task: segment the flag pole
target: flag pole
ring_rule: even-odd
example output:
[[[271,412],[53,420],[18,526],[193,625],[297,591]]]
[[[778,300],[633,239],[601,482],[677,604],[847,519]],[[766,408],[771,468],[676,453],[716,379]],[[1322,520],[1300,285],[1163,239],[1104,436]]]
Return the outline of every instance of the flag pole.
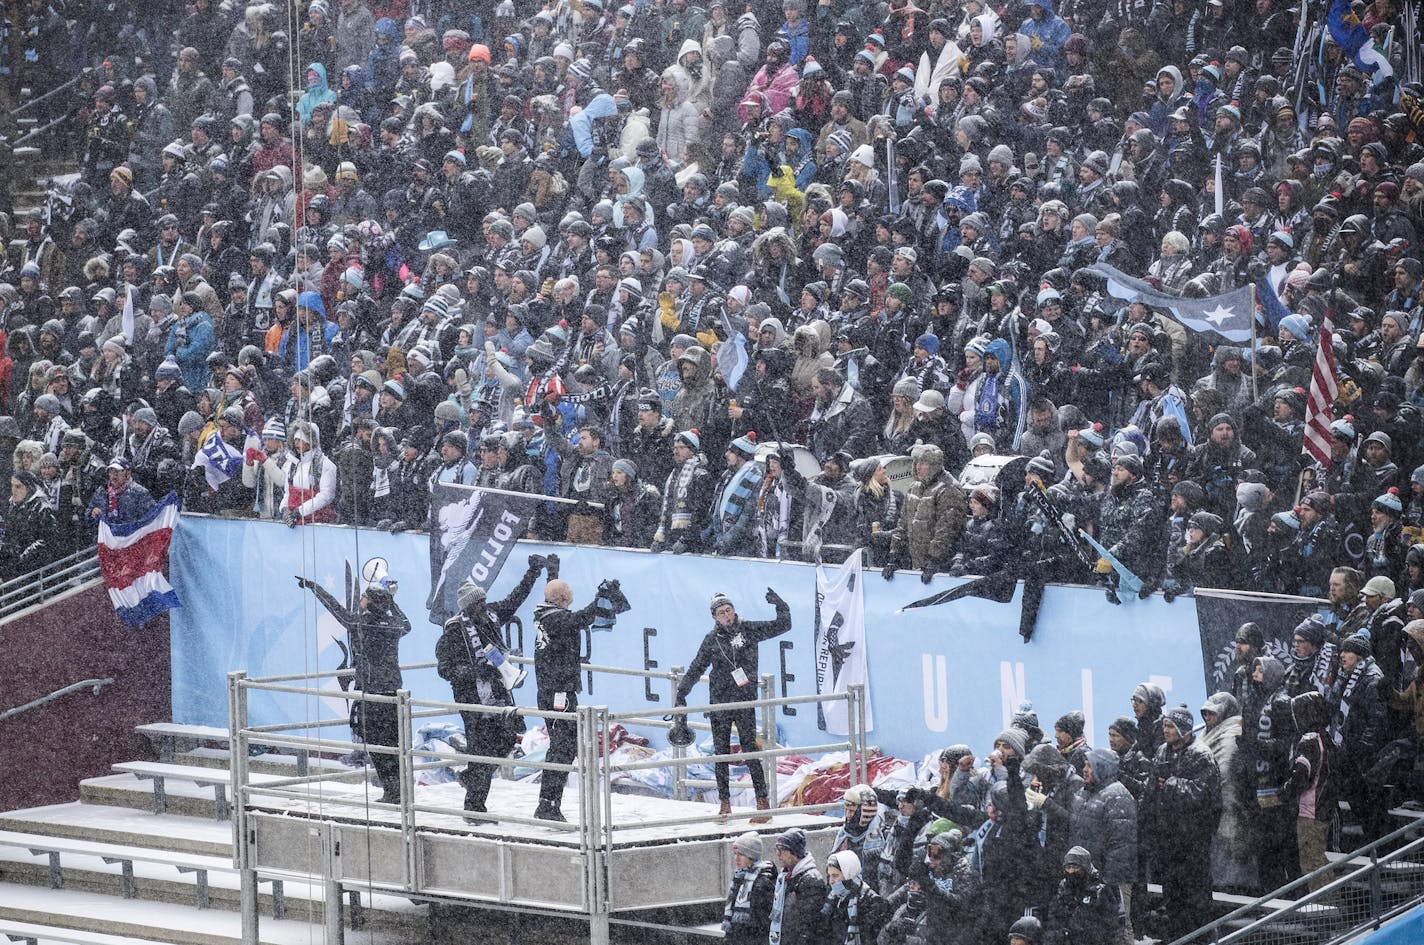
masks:
[[[1256,302],[1257,285],[1254,280],[1251,284],[1251,305],[1250,316],[1252,351],[1251,370],[1252,398],[1254,402],[1259,399],[1259,395],[1256,366],[1257,362]]]

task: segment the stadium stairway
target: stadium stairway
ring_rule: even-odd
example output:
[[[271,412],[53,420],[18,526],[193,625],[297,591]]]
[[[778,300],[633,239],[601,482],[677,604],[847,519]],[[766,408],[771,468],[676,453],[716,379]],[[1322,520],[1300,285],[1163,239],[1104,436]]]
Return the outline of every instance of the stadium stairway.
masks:
[[[112,774],[81,780],[79,801],[0,813],[0,934],[14,941],[69,943],[73,945],[127,945],[144,942],[178,945],[238,945],[241,941],[238,874],[234,866],[232,828],[212,785],[227,780],[226,732],[167,725],[138,727],[154,744],[161,761],[121,763]],[[264,880],[259,887],[260,941],[266,945],[294,945],[324,941],[321,883]],[[428,907],[404,899],[347,888],[347,940],[374,944],[427,942]],[[340,767],[338,762],[265,754],[250,761],[255,774],[293,776],[300,764]],[[155,773],[162,774],[162,813],[155,813]]]

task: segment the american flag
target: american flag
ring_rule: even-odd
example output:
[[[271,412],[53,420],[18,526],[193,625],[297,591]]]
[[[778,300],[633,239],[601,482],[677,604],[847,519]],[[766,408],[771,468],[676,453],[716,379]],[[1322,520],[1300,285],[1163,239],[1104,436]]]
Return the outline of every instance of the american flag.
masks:
[[[1330,424],[1332,420],[1334,402],[1338,391],[1333,341],[1332,309],[1327,309],[1322,325],[1308,398],[1302,447],[1304,451],[1326,469],[1331,465],[1331,439]]]

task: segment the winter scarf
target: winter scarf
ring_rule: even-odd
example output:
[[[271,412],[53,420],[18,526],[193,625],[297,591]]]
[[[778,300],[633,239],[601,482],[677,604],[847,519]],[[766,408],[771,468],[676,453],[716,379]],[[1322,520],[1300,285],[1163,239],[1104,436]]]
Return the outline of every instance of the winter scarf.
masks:
[[[720,521],[725,525],[729,526],[739,519],[752,503],[760,488],[763,476],[763,467],[758,463],[748,461],[730,475],[729,481],[723,492],[716,513]]]
[[[862,945],[862,939],[858,921],[858,892],[852,892],[843,881],[833,884],[823,911],[827,918],[837,902],[846,899],[847,921],[846,936],[842,942],[832,945]]]
[[[668,498],[673,503],[670,524],[672,530],[692,528],[694,514],[678,501],[689,496],[694,474],[706,464],[703,454],[697,453],[684,462],[677,470],[677,478]]]
[[[1337,747],[1341,745],[1343,740],[1343,731],[1346,726],[1353,702],[1358,694],[1356,690],[1367,678],[1369,671],[1374,664],[1374,657],[1367,657],[1359,663],[1344,681],[1339,700],[1338,711],[1330,724],[1330,734]]]
[[[734,925],[748,923],[750,919],[750,897],[757,879],[764,869],[770,868],[770,864],[763,860],[746,869],[739,869],[734,872],[734,879],[737,884],[737,891],[735,897],[731,897],[724,907],[723,926],[724,934],[729,933]]]
[[[756,527],[759,557],[780,558],[780,546],[788,537],[791,506],[791,496],[782,477],[763,479],[763,485],[757,500],[757,520]]]
[[[999,400],[1000,383],[1002,372],[1002,367],[999,373],[984,374],[975,406],[974,415],[974,427],[976,431],[996,430],[1000,423]]]
[[[810,870],[815,863],[809,855],[804,857],[791,869],[779,871],[776,880],[773,904],[770,919],[769,945],[780,945],[782,924],[784,919],[788,881],[791,877],[800,875]]]

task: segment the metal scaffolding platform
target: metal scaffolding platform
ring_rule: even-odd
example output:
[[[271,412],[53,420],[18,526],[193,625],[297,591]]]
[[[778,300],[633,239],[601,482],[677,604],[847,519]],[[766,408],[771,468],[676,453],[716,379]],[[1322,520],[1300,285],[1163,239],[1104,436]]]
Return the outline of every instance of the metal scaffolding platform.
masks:
[[[460,783],[415,786],[417,771],[472,761],[509,765],[509,759],[413,750],[413,722],[466,711],[491,712],[483,707],[413,699],[404,690],[393,697],[335,691],[325,685],[336,673],[255,680],[236,672],[229,677],[234,846],[242,878],[244,942],[257,943],[257,878],[290,877],[326,883],[326,942],[343,941],[343,895],[352,890],[383,892],[425,900],[588,919],[592,943],[607,943],[612,914],[722,901],[731,881],[730,840],[750,828],[771,838],[792,826],[805,829],[813,853],[825,855],[841,823],[820,813],[839,804],[778,808],[769,823],[749,823],[760,811],[738,808],[725,822],[709,804],[686,800],[688,789],[712,785],[687,778],[689,766],[762,758],[775,797],[775,760],[782,755],[846,752],[852,782],[865,779],[864,694],[860,686],[836,695],[773,698],[770,677],[763,677],[760,698],[733,705],[759,711],[763,745],[772,745],[773,713],[782,706],[818,702],[845,702],[852,732],[842,740],[807,746],[775,747],[724,756],[686,756],[680,748],[670,757],[610,763],[599,748],[614,725],[667,728],[671,722],[636,712],[613,713],[605,706],[582,706],[574,714],[518,709],[531,726],[553,719],[578,720],[578,753],[569,766],[521,758],[520,767],[571,772],[563,808],[568,824],[533,819],[538,783],[495,779],[484,814],[465,813]],[[347,742],[344,717],[287,725],[249,726],[248,693],[275,692],[396,704],[401,744],[391,750]],[[320,771],[289,778],[252,778],[247,768],[248,749],[254,744],[319,756],[361,748],[399,756],[403,788],[401,804],[379,804],[368,784],[351,784],[349,773]],[[618,792],[614,782],[630,772],[653,768],[672,769],[673,799]],[[584,671],[642,675],[676,688],[681,675],[586,665]],[[703,705],[661,711],[696,717],[714,707]]]

